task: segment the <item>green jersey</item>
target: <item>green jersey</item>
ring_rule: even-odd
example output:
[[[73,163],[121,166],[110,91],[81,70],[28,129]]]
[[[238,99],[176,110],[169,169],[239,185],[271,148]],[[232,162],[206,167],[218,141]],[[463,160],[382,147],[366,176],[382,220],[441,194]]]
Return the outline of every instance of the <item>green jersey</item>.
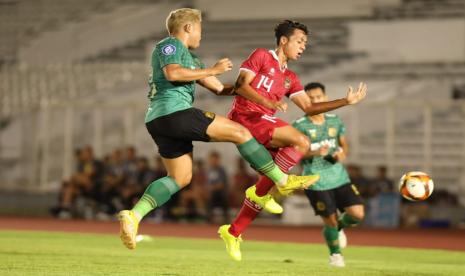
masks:
[[[195,81],[185,82],[172,82],[167,80],[163,72],[163,67],[169,64],[178,64],[185,68],[192,69],[202,69],[206,67],[199,59],[184,46],[180,40],[174,37],[167,37],[156,44],[153,50],[151,59],[152,73],[149,82],[150,88],[149,95],[150,103],[146,113],[145,122],[148,122],[156,118],[173,113],[177,111],[184,110],[192,107],[195,95]]]
[[[339,138],[345,134],[345,126],[338,116],[333,114],[324,114],[325,120],[323,124],[315,124],[306,116],[300,118],[293,123],[293,126],[310,138],[312,151],[318,150],[321,146],[326,145],[330,148],[328,154],[331,155],[337,151],[340,147]],[[307,175],[314,174],[319,174],[320,178],[318,182],[310,187],[311,190],[327,190],[336,188],[345,184],[350,183],[350,180],[347,172],[343,165],[339,162],[333,163],[321,156],[314,156],[310,158],[302,160],[303,174]]]

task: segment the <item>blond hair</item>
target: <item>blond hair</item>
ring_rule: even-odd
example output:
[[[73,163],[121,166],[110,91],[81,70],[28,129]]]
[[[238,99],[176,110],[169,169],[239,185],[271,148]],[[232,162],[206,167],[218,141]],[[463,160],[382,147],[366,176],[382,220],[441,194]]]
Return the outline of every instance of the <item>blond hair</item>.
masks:
[[[170,34],[174,33],[175,31],[189,23],[200,22],[201,22],[201,11],[196,9],[186,8],[183,8],[171,11],[166,20],[166,26],[169,33]]]

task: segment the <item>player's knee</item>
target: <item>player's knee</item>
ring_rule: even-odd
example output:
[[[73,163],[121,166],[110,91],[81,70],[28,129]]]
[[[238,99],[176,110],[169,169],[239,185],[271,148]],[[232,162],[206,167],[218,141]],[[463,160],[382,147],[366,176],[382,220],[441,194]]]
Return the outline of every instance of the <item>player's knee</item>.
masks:
[[[364,209],[362,207],[361,209],[355,216],[356,219],[360,221],[362,221],[364,219],[365,215]]]
[[[354,210],[351,211],[349,215],[358,220],[361,221],[363,220],[365,215],[364,209],[365,208],[361,207],[359,208],[358,208]]]
[[[296,144],[303,153],[307,152],[310,148],[310,144],[311,146],[309,139],[304,135],[301,134],[296,137]]]
[[[190,183],[192,179],[192,175],[191,173],[189,174],[185,173],[187,174],[181,174],[173,176],[173,178],[175,181],[181,188],[186,186]]]
[[[240,143],[238,144],[244,143],[248,141],[253,138],[253,137],[247,128],[246,128],[239,124],[237,124],[236,128],[233,133],[233,139],[235,143]]]

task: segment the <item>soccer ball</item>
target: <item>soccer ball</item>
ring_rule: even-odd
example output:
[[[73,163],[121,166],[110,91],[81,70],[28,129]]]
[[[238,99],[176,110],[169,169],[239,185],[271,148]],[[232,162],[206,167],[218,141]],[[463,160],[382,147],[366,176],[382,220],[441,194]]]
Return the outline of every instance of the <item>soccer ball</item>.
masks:
[[[415,171],[413,172],[409,172],[403,175],[400,180],[399,185],[399,191],[403,197],[411,201],[421,201],[427,199],[432,193],[434,188],[434,184],[430,176],[423,172]]]

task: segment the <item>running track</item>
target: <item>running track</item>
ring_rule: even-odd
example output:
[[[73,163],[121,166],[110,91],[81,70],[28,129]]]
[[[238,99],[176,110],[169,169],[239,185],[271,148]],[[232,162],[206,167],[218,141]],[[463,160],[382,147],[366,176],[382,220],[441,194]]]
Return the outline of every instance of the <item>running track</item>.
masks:
[[[350,245],[376,246],[422,248],[465,251],[465,230],[412,229],[394,230],[385,230],[360,228],[346,230]],[[0,230],[27,230],[73,232],[96,233],[118,235],[119,227],[117,222],[107,222],[72,220],[59,220],[48,218],[34,218],[0,217]],[[249,228],[247,233],[242,237],[246,240],[271,241],[305,243],[324,243],[320,227],[254,226]],[[197,238],[206,238],[217,239],[216,231],[218,226],[202,224],[170,224],[166,223],[160,224],[143,223],[140,228],[140,233],[155,236],[167,236]]]

